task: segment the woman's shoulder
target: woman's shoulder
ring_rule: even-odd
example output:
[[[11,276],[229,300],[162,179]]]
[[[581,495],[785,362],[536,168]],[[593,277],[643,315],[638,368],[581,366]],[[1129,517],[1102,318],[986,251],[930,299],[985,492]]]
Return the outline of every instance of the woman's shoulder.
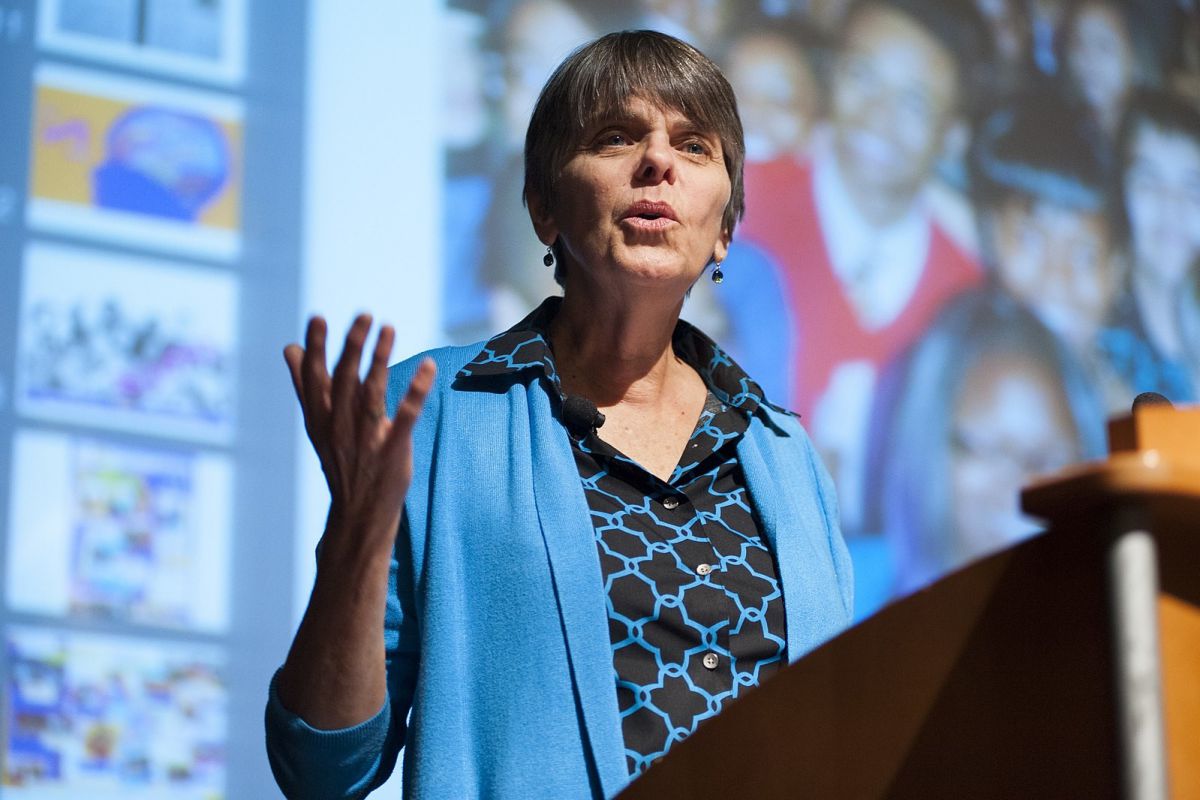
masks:
[[[402,398],[420,363],[428,358],[434,362],[437,372],[427,403],[436,401],[454,381],[460,370],[476,356],[485,343],[478,342],[469,345],[447,346],[434,348],[423,351],[394,364],[389,367],[386,397],[386,403],[389,413],[393,413]]]
[[[417,367],[424,359],[428,358],[433,360],[438,368],[440,376],[445,370],[451,370],[456,373],[479,353],[486,342],[482,341],[469,344],[437,347],[417,353],[394,364],[389,367],[389,377],[414,374]]]

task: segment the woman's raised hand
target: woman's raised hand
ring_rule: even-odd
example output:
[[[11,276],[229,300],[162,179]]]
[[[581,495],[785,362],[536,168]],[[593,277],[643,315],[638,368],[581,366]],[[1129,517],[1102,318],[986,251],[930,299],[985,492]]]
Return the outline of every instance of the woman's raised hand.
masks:
[[[289,344],[284,353],[304,416],[307,433],[319,457],[332,497],[314,588],[308,606],[276,684],[282,705],[319,729],[334,730],[356,725],[378,714],[387,697],[383,630],[389,569],[403,501],[413,474],[412,431],[436,372],[429,358],[420,364],[394,417],[389,419],[385,410],[387,362],[395,337],[390,326],[381,327],[365,379],[359,380],[359,366],[372,318],[359,315],[347,335],[344,348],[331,376],[326,367],[326,322],[317,316],[309,322],[304,346]]]
[[[290,343],[283,352],[304,417],[306,430],[321,463],[332,496],[326,546],[334,544],[329,537],[351,536],[361,544],[390,548],[399,523],[402,504],[412,476],[412,430],[434,378],[436,369],[431,359],[421,362],[393,419],[388,417],[385,406],[388,360],[395,340],[394,328],[384,325],[379,332],[365,378],[359,379],[359,365],[372,323],[370,315],[358,315],[346,336],[344,347],[331,376],[326,366],[326,322],[318,316],[309,320],[304,347]]]

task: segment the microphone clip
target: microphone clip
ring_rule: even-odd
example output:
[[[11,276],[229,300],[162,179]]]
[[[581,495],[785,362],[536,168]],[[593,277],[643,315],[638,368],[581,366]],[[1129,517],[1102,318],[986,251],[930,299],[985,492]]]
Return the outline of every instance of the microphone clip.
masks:
[[[567,395],[562,398],[562,420],[570,435],[576,439],[582,439],[603,425],[605,421],[605,417],[593,402],[585,397],[574,395]]]

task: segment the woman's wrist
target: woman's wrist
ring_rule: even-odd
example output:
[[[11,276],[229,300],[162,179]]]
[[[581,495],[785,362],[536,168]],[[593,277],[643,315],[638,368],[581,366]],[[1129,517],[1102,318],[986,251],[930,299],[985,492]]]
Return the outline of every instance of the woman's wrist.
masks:
[[[318,573],[325,561],[336,562],[341,568],[354,570],[382,560],[386,565],[391,559],[400,520],[399,511],[385,516],[376,509],[368,508],[362,510],[346,509],[335,502],[331,505],[322,539],[318,563]]]

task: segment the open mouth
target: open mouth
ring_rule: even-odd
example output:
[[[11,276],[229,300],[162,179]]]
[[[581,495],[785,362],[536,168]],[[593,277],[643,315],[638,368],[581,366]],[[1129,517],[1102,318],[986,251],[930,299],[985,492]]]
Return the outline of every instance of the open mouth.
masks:
[[[634,203],[627,209],[624,215],[625,219],[642,221],[649,223],[667,224],[668,222],[677,221],[673,208],[667,203],[659,201],[651,201],[643,200]]]

